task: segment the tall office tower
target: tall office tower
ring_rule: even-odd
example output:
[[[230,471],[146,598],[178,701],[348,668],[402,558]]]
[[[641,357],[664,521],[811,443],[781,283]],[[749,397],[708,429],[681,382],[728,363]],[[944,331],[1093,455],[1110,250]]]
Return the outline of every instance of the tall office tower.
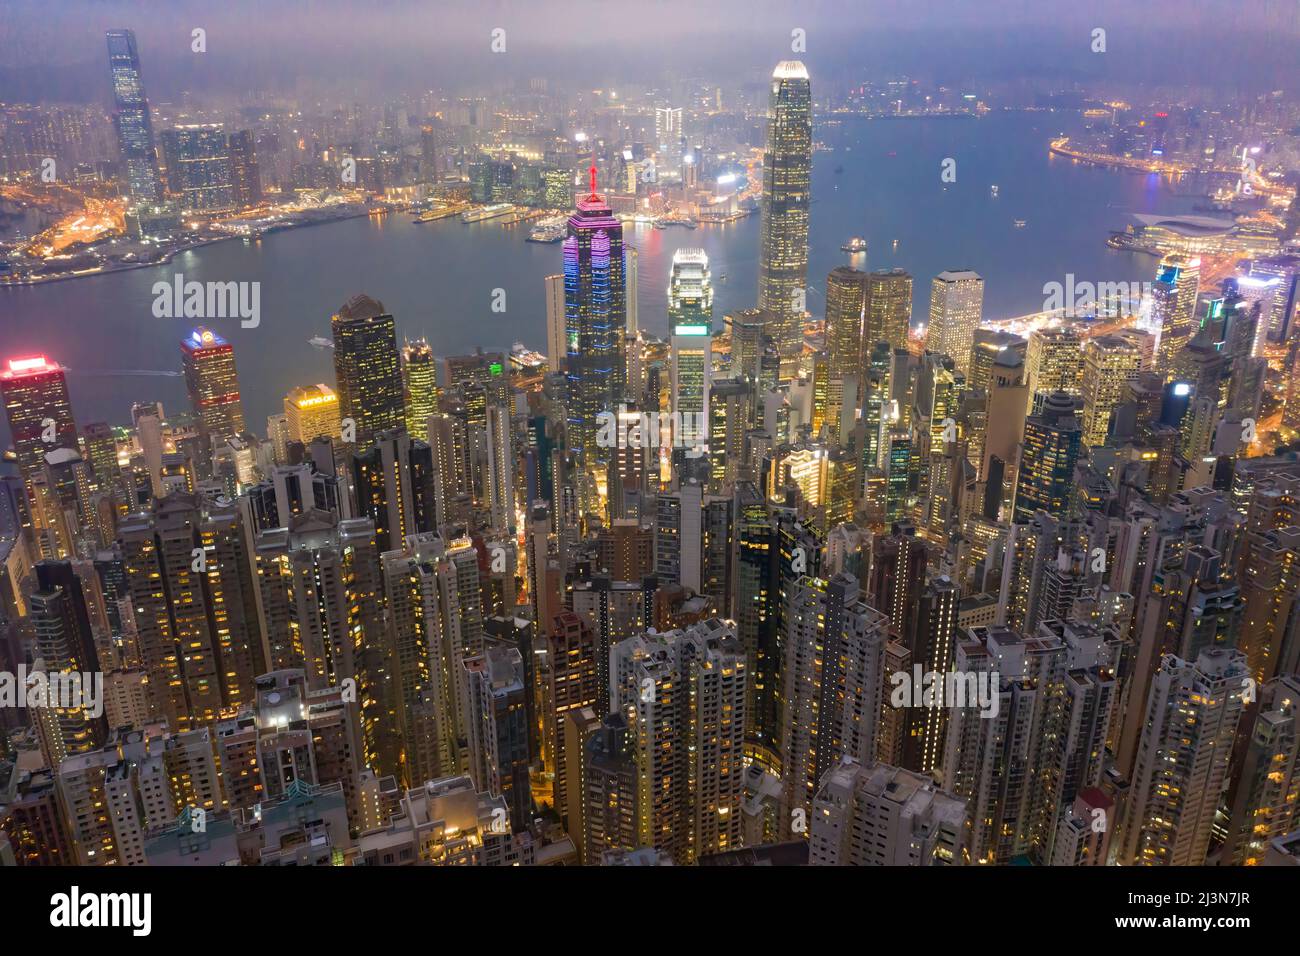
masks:
[[[201,516],[197,497],[175,492],[155,503],[153,513],[128,516],[119,526],[119,543],[127,571],[141,660],[149,675],[151,713],[166,719],[169,726],[181,730],[217,721],[223,707],[220,651],[212,629],[212,595],[207,586],[206,549],[200,535]]]
[[[709,384],[712,366],[711,342],[713,297],[707,256],[702,249],[683,248],[676,251],[673,256],[668,293],[668,316],[672,334],[672,389],[671,410],[681,416],[707,414]]]
[[[639,257],[637,249],[632,246],[625,246],[625,265],[626,319],[625,328],[627,341],[635,340],[639,331],[638,300],[639,276]]]
[[[1025,368],[1014,353],[1002,353],[995,362],[988,391],[987,418],[979,475],[986,487],[983,517],[994,523],[1009,509],[1021,452],[1025,420],[1025,411],[1028,406],[1030,390],[1025,380]]]
[[[858,270],[842,266],[830,271],[826,281],[825,339],[828,356],[828,369],[831,391],[828,414],[838,427],[839,417],[844,408],[846,380],[852,378],[856,384],[862,382],[864,316],[866,307],[868,275]]]
[[[877,535],[872,542],[871,577],[865,598],[869,604],[883,613],[889,620],[892,633],[903,639],[915,633],[917,612],[922,591],[925,585],[929,548],[925,539],[918,537],[915,526],[905,520],[892,523],[890,535]]]
[[[952,670],[955,655],[957,607],[961,592],[958,586],[944,574],[928,584],[921,590],[912,630],[902,636],[912,668],[919,665],[921,674],[932,672],[945,674]],[[907,714],[908,730],[905,734],[902,767],[923,774],[937,774],[940,770],[946,735],[948,709],[942,700],[934,700],[927,706],[909,708]]]
[[[1083,339],[1076,329],[1069,327],[1035,329],[1030,335],[1025,355],[1025,378],[1031,395],[1061,391],[1076,395],[1081,393],[1084,362]]]
[[[513,445],[510,408],[503,405],[491,405],[487,407],[488,506],[493,530],[513,533],[517,524],[516,513],[516,458]]]
[[[408,782],[429,781],[452,773],[457,769],[457,738],[450,658],[450,634],[455,625],[445,601],[437,568],[444,552],[442,541],[429,533],[409,537],[403,549],[382,554],[385,599],[395,653],[403,712],[402,734]]]
[[[944,785],[955,795],[968,801],[968,844],[973,864],[1006,864],[1016,857],[1030,855],[1042,860],[1057,821],[1060,761],[1057,745],[1064,711],[1062,688],[1068,665],[1068,649],[1057,636],[1024,636],[1011,629],[997,626],[972,628],[958,641],[954,671],[964,678],[966,705],[952,708],[943,763]]]
[[[1129,794],[1118,858],[1122,865],[1165,866],[1204,865],[1231,764],[1234,740],[1245,705],[1244,697],[1249,685],[1244,661],[1237,651],[1220,647],[1203,650],[1194,664],[1172,654],[1164,654],[1144,706],[1144,725]]]
[[[0,371],[0,391],[16,453],[18,468],[30,495],[32,483],[41,473],[47,453],[59,448],[78,450],[77,431],[70,405],[64,368],[42,356],[8,359],[5,370]]]
[[[595,634],[595,662],[597,678],[597,711],[608,714],[610,706],[609,650],[619,642],[642,633],[655,626],[658,610],[656,599],[658,592],[658,579],[651,574],[632,581],[626,580],[618,581],[602,576],[580,579],[573,582],[569,594],[573,611],[592,627]]]
[[[943,271],[932,281],[932,286],[926,346],[927,350],[951,356],[958,370],[965,374],[969,371],[974,334],[982,321],[983,280],[976,272],[966,271]]]
[[[1021,459],[1018,469],[1013,518],[1019,522],[1027,522],[1036,510],[1043,510],[1052,516],[1062,517],[1068,513],[1074,496],[1074,469],[1081,455],[1083,430],[1076,416],[1075,397],[1063,392],[1056,392],[1047,396],[1040,411],[1025,420]]]
[[[732,500],[721,496],[704,495],[702,485],[688,480],[678,491],[657,496],[655,571],[662,584],[680,584],[695,593],[714,596],[717,609],[729,608],[731,524]]]
[[[181,340],[180,347],[187,392],[205,446],[211,450],[246,430],[232,345],[210,329],[198,326],[187,338]]]
[[[784,659],[782,681],[784,739],[781,746],[783,833],[796,836],[805,832],[814,809],[814,800],[823,777],[847,757],[866,764],[874,760],[884,684],[884,651],[888,636],[888,618],[864,603],[856,577],[839,573],[828,580],[807,576],[800,578],[786,594]]]
[[[407,432],[414,437],[426,439],[429,416],[437,413],[439,405],[439,392],[436,379],[436,359],[426,339],[421,338],[413,342],[406,342],[400,352],[406,411],[405,420]]]
[[[237,208],[244,209],[259,205],[262,200],[262,190],[260,170],[256,154],[254,133],[250,130],[238,130],[229,135],[227,143],[234,200]]]
[[[34,634],[32,654],[36,666],[52,679],[69,680],[76,674],[81,700],[51,691],[51,699],[30,713],[38,733],[42,753],[48,766],[56,768],[65,757],[101,748],[108,736],[108,723],[102,713],[95,715],[87,705],[94,703],[86,696],[95,694],[94,679],[102,670],[93,637],[90,618],[81,582],[70,563],[45,561],[34,565],[35,587],[28,600],[28,615]]]
[[[134,202],[153,203],[161,198],[162,184],[158,166],[149,107],[142,83],[136,39],[133,30],[112,30],[107,32],[108,56],[114,96],[114,124],[122,157],[125,163],[129,197]]]
[[[578,203],[575,213],[568,219],[568,237],[562,242],[564,271],[567,403],[568,446],[582,457],[581,464],[589,468],[607,462],[611,452],[597,447],[598,416],[602,411],[615,413],[624,397],[624,339],[627,316],[624,249],[622,225],[596,190],[596,172],[594,164],[590,168],[590,193]]]
[[[566,353],[568,352],[567,340],[565,296],[565,276],[561,274],[554,274],[544,277],[544,293],[546,312],[546,337],[548,368],[550,372],[563,372]]]
[[[963,864],[966,806],[965,801],[937,787],[931,777],[881,763],[862,764],[848,759],[824,775],[814,800],[809,839],[809,864],[828,866],[942,866]]]
[[[761,381],[761,367],[766,344],[772,340],[771,317],[759,309],[744,309],[728,313],[725,318],[730,340],[730,359],[728,371],[732,378],[742,378],[756,386]]]
[[[669,151],[680,150],[681,144],[685,142],[683,126],[683,109],[679,107],[655,107],[655,126],[656,144],[661,151]]]
[[[1258,709],[1241,723],[1238,733],[1238,758],[1226,801],[1230,822],[1226,839],[1219,855],[1221,865],[1258,865],[1263,862],[1271,841],[1294,831],[1300,823],[1300,677],[1289,675],[1268,682],[1260,688]]]
[[[370,447],[353,455],[352,466],[358,516],[373,521],[379,553],[400,548],[408,535],[435,529],[436,523],[434,496],[432,451],[427,443],[411,438],[401,426],[394,430],[377,432]]]
[[[666,852],[679,865],[693,864],[702,856],[739,847],[742,817],[746,668],[733,626],[713,617],[686,629],[639,636],[617,644],[611,653],[612,706],[626,718],[638,774],[636,807],[637,845]]]
[[[639,782],[637,739],[630,733],[624,714],[616,712],[607,715],[596,730],[585,738],[576,754],[580,762],[580,792],[569,794],[570,806],[580,808],[581,818],[580,839],[575,839],[584,865],[596,865],[607,850],[635,850],[639,845],[639,828],[640,816],[638,808]],[[570,825],[573,825],[574,810],[570,810]]]
[[[870,273],[867,279],[864,319],[863,348],[871,348],[876,342],[885,341],[895,350],[908,348],[912,307],[913,277],[903,269],[897,268],[890,270],[881,270]]]
[[[341,417],[338,394],[324,383],[295,387],[283,400],[288,439],[308,446],[316,437],[325,436],[337,442],[341,440]]]
[[[517,832],[526,829],[531,822],[533,804],[530,789],[529,766],[529,733],[523,663],[519,650],[513,647],[486,646],[482,655],[464,660],[460,677],[464,684],[468,718],[467,729],[470,775],[486,792],[503,797],[509,812],[509,824]]]
[[[727,494],[739,481],[750,477],[745,464],[746,435],[748,431],[748,412],[753,391],[749,383],[741,379],[727,378],[713,381],[710,385],[708,430],[710,465],[710,488]]]
[[[974,333],[970,368],[967,374],[968,385],[973,389],[979,389],[987,393],[991,387],[995,365],[1002,359],[1002,364],[1023,364],[1027,352],[1028,340],[1015,334],[998,329],[978,328]],[[1015,355],[1019,361],[1013,361],[1010,355]]]
[[[1237,645],[1244,655],[1251,675],[1260,683],[1294,670],[1300,657],[1300,626],[1296,623],[1300,618],[1300,528],[1294,527],[1252,533],[1247,536],[1240,575],[1243,602],[1242,621]]]
[[[1084,365],[1082,384],[1083,400],[1083,442],[1090,447],[1101,447],[1106,444],[1112,413],[1125,398],[1130,383],[1135,381],[1141,369],[1142,357],[1137,345],[1117,336],[1106,335],[1085,340],[1083,351]]]
[[[1158,333],[1156,360],[1156,371],[1168,381],[1172,377],[1179,354],[1189,343],[1196,331],[1195,310],[1199,285],[1200,259],[1171,254],[1164,257],[1159,264],[1152,290],[1152,321]]]
[[[169,192],[176,197],[182,209],[188,212],[208,213],[229,212],[237,207],[227,137],[221,126],[204,124],[180,126],[163,131],[161,138],[167,169],[166,179]]]
[[[544,767],[554,775],[554,806],[567,826],[567,816],[571,798],[568,789],[571,779],[570,770],[574,761],[581,761],[581,754],[568,752],[564,725],[569,716],[582,708],[596,705],[599,697],[596,633],[584,618],[572,612],[565,612],[555,616],[545,630],[546,659],[542,687],[542,754]]]
[[[803,347],[803,322],[806,300],[812,156],[812,105],[808,70],[801,61],[783,61],[776,66],[771,79],[766,152],[764,156],[760,230],[758,308],[772,316],[772,335],[781,356],[781,380],[793,379]]]
[[[348,421],[352,421],[355,431],[355,444],[366,448],[376,432],[402,427],[406,419],[394,318],[384,311],[383,304],[365,295],[357,295],[348,301],[331,319],[334,348],[334,365],[345,439],[349,439]]]

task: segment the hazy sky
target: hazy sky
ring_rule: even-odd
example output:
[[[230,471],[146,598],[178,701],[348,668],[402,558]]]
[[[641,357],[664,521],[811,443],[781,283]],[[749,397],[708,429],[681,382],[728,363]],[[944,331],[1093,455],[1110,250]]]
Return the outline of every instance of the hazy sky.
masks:
[[[902,70],[949,82],[984,77],[995,80],[1018,76],[1192,82],[1229,89],[1294,87],[1300,76],[1300,1],[1291,0],[802,0],[796,3],[761,0],[429,0],[420,3],[376,0],[214,0],[0,0],[0,100],[85,100],[106,98],[104,30],[129,26],[138,32],[150,98],[163,101],[184,90],[241,93],[252,87],[291,91],[304,82],[344,88],[418,89],[457,83],[490,84],[509,77],[549,74],[583,86],[628,79],[649,80],[669,69],[694,75],[746,77],[789,54],[791,29],[807,31],[806,61],[822,76],[881,75]],[[1090,34],[1096,26],[1107,29],[1107,54],[1090,53]],[[495,26],[506,29],[507,53],[490,53],[490,32]],[[207,30],[207,54],[190,53],[192,28]]]

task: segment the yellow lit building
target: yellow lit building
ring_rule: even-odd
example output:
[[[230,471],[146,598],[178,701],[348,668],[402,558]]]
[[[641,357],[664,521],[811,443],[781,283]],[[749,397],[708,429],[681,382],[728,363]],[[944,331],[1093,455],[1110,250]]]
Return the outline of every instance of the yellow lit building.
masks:
[[[289,439],[307,444],[317,437],[322,435],[341,441],[341,415],[338,395],[324,383],[295,388],[284,398],[284,405]]]

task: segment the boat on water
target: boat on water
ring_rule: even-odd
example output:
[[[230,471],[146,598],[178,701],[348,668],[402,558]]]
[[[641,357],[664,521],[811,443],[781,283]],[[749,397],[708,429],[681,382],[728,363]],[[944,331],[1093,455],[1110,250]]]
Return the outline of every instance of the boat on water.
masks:
[[[866,253],[868,245],[867,242],[863,237],[853,237],[841,246],[841,250],[852,253]]]
[[[516,210],[514,204],[508,203],[497,203],[466,211],[461,214],[462,222],[473,223],[486,221],[508,215]]]
[[[554,216],[540,220],[530,231],[526,241],[548,243],[562,240],[567,234],[566,220],[564,216]]]
[[[998,198],[999,189],[998,185],[995,184],[990,186],[990,193],[993,198]]]
[[[1024,228],[1027,224],[1026,220],[1022,219],[1015,219],[1014,224],[1015,228]]]
[[[308,343],[312,346],[321,349],[334,349],[334,343],[332,339],[321,336],[309,338]]]

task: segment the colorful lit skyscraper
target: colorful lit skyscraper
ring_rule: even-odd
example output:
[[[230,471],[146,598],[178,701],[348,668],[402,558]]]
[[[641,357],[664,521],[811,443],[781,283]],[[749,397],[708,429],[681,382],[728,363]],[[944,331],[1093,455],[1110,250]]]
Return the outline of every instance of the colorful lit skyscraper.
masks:
[[[1040,412],[1026,419],[1014,506],[1014,520],[1028,522],[1039,509],[1061,518],[1068,512],[1074,491],[1074,469],[1081,453],[1083,430],[1077,418],[1074,397],[1065,392],[1055,392],[1047,397]]]
[[[69,399],[64,368],[42,355],[8,360],[0,374],[0,396],[3,400],[16,452],[19,471],[29,489],[41,471],[47,453],[57,448],[78,449],[77,436]]]
[[[774,317],[773,335],[782,356],[782,378],[792,378],[802,349],[802,327],[806,298],[812,153],[812,132],[810,78],[803,62],[791,60],[777,64],[771,79],[766,153],[764,159],[759,265],[758,306]]]
[[[614,414],[623,396],[624,359],[623,340],[626,317],[625,262],[622,225],[596,190],[596,168],[590,167],[590,190],[568,222],[568,236],[563,243],[565,302],[567,409],[570,447],[586,458],[586,465],[607,461],[608,450],[597,448],[598,416],[603,410]]]
[[[702,249],[681,249],[674,253],[668,293],[668,310],[672,336],[671,372],[672,384],[672,411],[680,415],[702,416],[707,413],[712,362],[711,343],[712,292],[707,256]],[[682,418],[683,423],[704,420]]]
[[[1158,330],[1157,356],[1156,361],[1157,371],[1167,379],[1172,378],[1176,356],[1188,344],[1196,330],[1194,320],[1199,281],[1200,259],[1173,254],[1165,257],[1160,263],[1152,290],[1153,306],[1152,322]]]
[[[187,338],[181,340],[180,346],[187,391],[201,435],[209,449],[218,445],[224,440],[246,430],[232,346],[210,329],[198,326]]]
[[[307,445],[316,437],[327,436],[337,441],[341,439],[339,400],[335,391],[323,383],[294,388],[283,400],[289,439]]]

